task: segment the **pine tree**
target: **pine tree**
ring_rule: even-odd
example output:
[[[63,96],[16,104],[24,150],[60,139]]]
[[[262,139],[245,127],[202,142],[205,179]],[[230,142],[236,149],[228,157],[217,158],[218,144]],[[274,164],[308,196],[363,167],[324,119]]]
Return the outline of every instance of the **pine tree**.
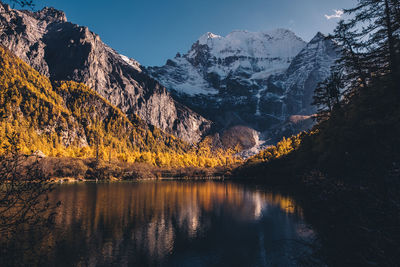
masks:
[[[342,94],[342,90],[344,86],[343,81],[343,76],[337,70],[333,70],[330,76],[325,80],[319,84],[315,90],[314,96],[313,98],[314,100],[312,104],[316,106],[318,111],[317,116],[317,121],[322,121],[328,119],[333,110],[340,108],[340,103]]]
[[[337,62],[336,68],[346,74],[342,76],[350,88],[366,88],[370,77],[369,74],[369,67],[366,60],[366,55],[365,53],[357,42],[357,40],[360,36],[360,34],[351,29],[350,25],[344,22],[345,21],[340,21],[334,32],[334,36],[330,36],[330,38],[334,39],[341,48],[342,46],[341,54],[341,58]]]
[[[400,1],[398,0],[391,0],[390,2],[393,8],[393,12],[395,17],[394,23],[399,24],[400,22]]]
[[[352,65],[358,65],[368,68],[368,73],[370,76],[377,77],[389,75],[395,83],[399,83],[399,41],[400,31],[399,0],[358,0],[358,5],[354,8],[345,10],[346,13],[353,17],[346,22],[341,22],[335,32],[335,38],[340,40],[342,32],[347,33],[347,38],[351,42],[344,48],[349,50],[350,46],[352,50],[360,51],[362,57],[358,57],[359,62],[354,61]],[[363,79],[361,75],[358,78]]]

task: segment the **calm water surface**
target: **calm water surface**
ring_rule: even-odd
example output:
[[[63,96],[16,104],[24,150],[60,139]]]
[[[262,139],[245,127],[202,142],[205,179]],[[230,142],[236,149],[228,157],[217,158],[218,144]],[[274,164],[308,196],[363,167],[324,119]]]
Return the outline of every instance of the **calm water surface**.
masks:
[[[255,187],[226,182],[206,181],[153,181],[149,182],[127,182],[104,184],[86,183],[61,185],[53,192],[51,197],[62,202],[56,220],[56,227],[49,235],[45,242],[50,247],[47,255],[50,264],[56,266],[296,266],[296,259],[302,255],[305,249],[300,242],[311,238],[312,232],[305,225],[302,219],[302,212],[290,198]]]

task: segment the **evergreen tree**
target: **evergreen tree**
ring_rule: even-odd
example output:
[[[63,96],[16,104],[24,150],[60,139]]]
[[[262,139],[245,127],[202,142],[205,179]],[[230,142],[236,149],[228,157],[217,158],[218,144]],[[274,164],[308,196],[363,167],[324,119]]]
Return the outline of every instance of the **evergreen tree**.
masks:
[[[395,19],[394,23],[399,24],[400,22],[400,1],[398,0],[391,0],[390,2],[393,8],[393,12],[395,17]]]
[[[399,0],[358,0],[357,7],[345,10],[345,13],[349,14],[352,18],[346,22],[341,22],[335,32],[335,38],[340,41],[345,36],[348,42],[345,46],[345,53],[349,53],[348,50],[355,51],[355,55],[359,51],[360,56],[353,58],[352,66],[367,67],[369,76],[378,77],[386,75],[390,75],[393,81],[398,85],[399,79],[399,39],[400,31]],[[365,77],[360,73],[359,79],[363,80]]]
[[[344,79],[349,87],[349,89],[354,88],[366,88],[370,77],[370,67],[367,63],[367,55],[360,45],[357,41],[361,34],[356,32],[350,28],[352,27],[343,21],[340,21],[334,32],[334,36],[329,37],[334,39],[341,48],[342,46],[341,54],[341,58],[337,62],[336,68],[345,74],[342,78]]]
[[[317,118],[318,121],[322,121],[328,119],[333,110],[336,109],[336,110],[340,108],[340,103],[342,94],[342,90],[344,86],[343,81],[343,77],[339,71],[333,70],[330,76],[318,85],[316,89],[315,88],[315,93],[313,98],[314,100],[312,104],[316,106],[318,111]]]

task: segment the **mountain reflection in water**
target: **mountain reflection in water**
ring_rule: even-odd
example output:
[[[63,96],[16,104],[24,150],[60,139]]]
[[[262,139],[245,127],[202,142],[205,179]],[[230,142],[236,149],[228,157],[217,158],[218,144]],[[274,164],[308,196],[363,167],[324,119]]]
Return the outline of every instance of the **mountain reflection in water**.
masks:
[[[61,200],[62,204],[56,218],[56,228],[51,232],[43,245],[48,248],[47,254],[49,265],[66,266],[183,266],[287,266],[296,265],[295,259],[304,249],[299,248],[293,240],[309,238],[313,233],[304,226],[301,211],[289,197],[259,190],[253,187],[232,183],[205,181],[201,182],[189,181],[168,181],[152,182],[127,182],[104,184],[89,183],[61,185],[52,193],[52,199]]]

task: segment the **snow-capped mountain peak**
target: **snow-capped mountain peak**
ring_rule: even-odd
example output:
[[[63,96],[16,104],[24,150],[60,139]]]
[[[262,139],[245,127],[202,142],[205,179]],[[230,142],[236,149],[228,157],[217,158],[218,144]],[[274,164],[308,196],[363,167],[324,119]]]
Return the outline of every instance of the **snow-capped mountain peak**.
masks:
[[[209,32],[207,32],[207,33],[201,36],[198,40],[199,44],[204,45],[208,44],[209,41],[213,39],[222,38],[222,37],[213,33]]]
[[[296,56],[299,51],[304,47],[306,43],[292,32],[284,29],[276,29],[276,30],[261,32],[253,32],[241,30],[237,30],[230,33],[224,37],[211,33],[207,33],[200,37],[198,44],[201,45],[207,45],[211,56],[218,58],[226,58],[232,56],[240,56],[260,58],[273,57],[283,57],[290,58]],[[195,43],[191,50],[199,48]],[[192,57],[195,53],[189,53]]]
[[[264,80],[273,74],[281,73],[285,71],[294,57],[306,46],[306,42],[289,30],[280,29],[270,31],[254,32],[240,30],[234,31],[225,36],[221,36],[209,32],[201,36],[192,46],[188,53],[182,56],[178,56],[173,59],[169,60],[165,66],[160,68],[149,68],[150,73],[164,85],[169,89],[190,95],[215,95],[222,89],[227,87],[227,78],[237,80],[239,83],[248,85],[254,83]]]
[[[232,32],[225,36],[207,33],[194,43],[188,53],[182,55],[178,55],[173,59],[168,60],[166,66],[148,68],[147,71],[170,90],[176,98],[212,121],[216,122],[222,132],[239,125],[248,127],[262,133],[264,140],[278,140],[284,135],[288,136],[296,132],[297,126],[282,126],[291,115],[309,115],[313,113],[313,108],[310,104],[315,87],[329,75],[330,68],[339,56],[339,52],[332,41],[328,39],[321,33],[317,33],[313,39],[307,43],[290,30],[282,29],[277,29],[271,31],[253,32],[240,30]],[[309,125],[313,123],[311,119]]]

